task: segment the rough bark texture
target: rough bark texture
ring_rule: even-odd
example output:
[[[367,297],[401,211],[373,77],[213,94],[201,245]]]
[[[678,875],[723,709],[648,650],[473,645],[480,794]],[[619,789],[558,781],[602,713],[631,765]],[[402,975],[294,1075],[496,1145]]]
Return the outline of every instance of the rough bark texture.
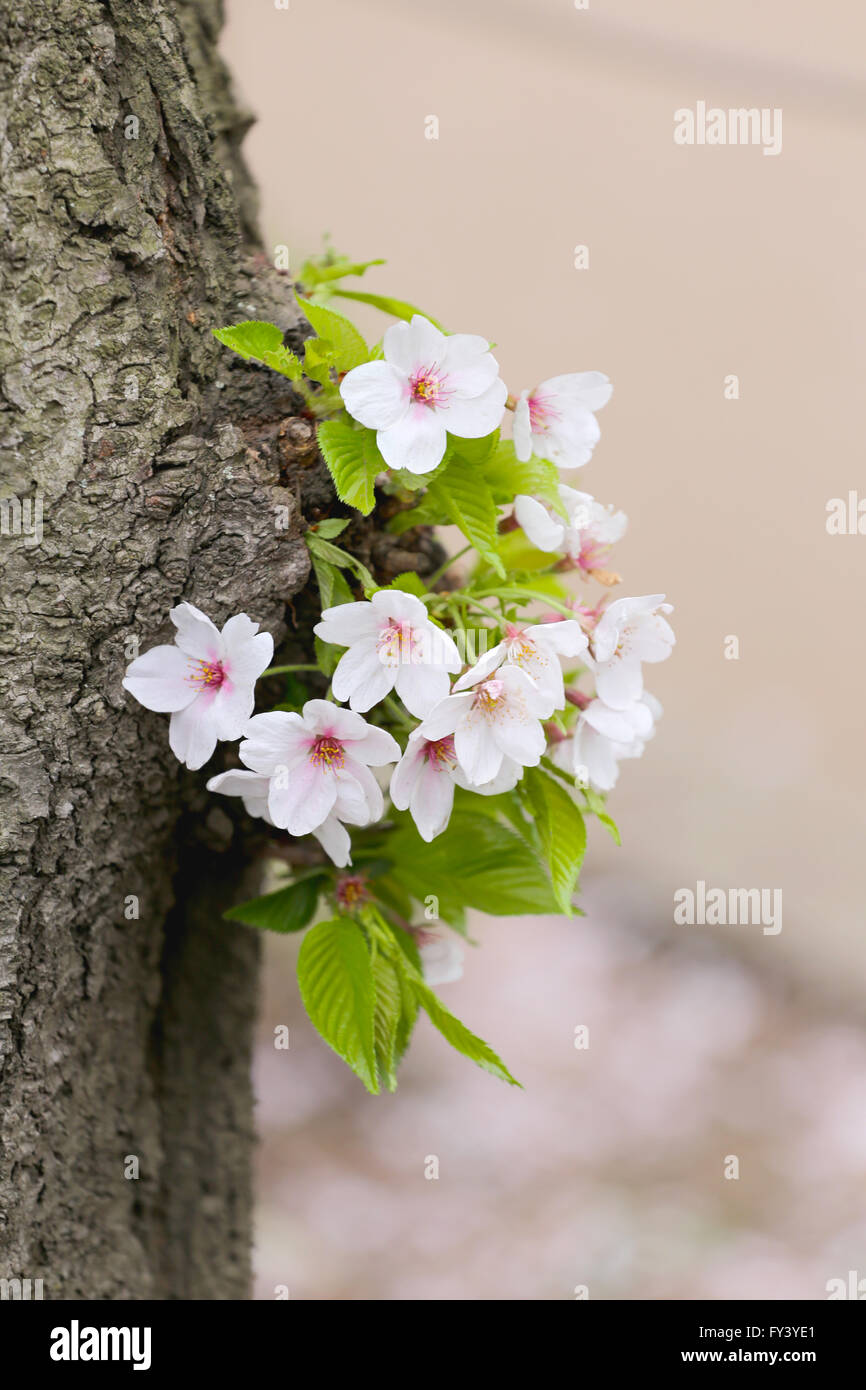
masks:
[[[183,774],[168,752],[166,717],[143,712],[120,688],[134,638],[142,650],[171,636],[167,609],[185,597],[218,621],[244,610],[275,634],[305,648],[313,603],[301,594],[309,567],[302,524],[334,508],[333,494],[297,399],[283,378],[227,358],[210,327],[251,317],[269,317],[300,340],[290,284],[255,249],[253,196],[237,150],[245,127],[215,51],[220,6],[207,0],[31,0],[25,8],[2,0],[0,43],[4,56],[4,283],[0,306],[3,423],[0,497],[43,498],[42,538],[1,534],[2,612],[0,628],[0,1277],[43,1278],[46,1298],[233,1298],[247,1295],[251,1206],[248,1160],[252,1134],[249,1070],[257,949],[251,932],[219,923],[219,908],[237,894],[245,856],[236,824],[203,790],[205,774]],[[354,547],[384,574],[408,567],[373,523],[353,524]],[[6,533],[16,528],[11,503],[3,513]]]

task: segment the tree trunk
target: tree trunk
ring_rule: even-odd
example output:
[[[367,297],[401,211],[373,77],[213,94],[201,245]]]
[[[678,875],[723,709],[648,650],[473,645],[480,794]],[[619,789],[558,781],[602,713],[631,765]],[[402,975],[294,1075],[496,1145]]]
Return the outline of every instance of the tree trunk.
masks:
[[[4,0],[0,23],[5,72],[4,285],[0,306],[3,405],[0,672],[0,1277],[43,1279],[45,1298],[241,1298],[248,1294],[250,1234],[251,1030],[255,1009],[257,945],[252,932],[220,922],[219,911],[238,896],[245,858],[227,806],[204,792],[205,774],[184,774],[168,751],[166,718],[137,707],[119,685],[130,656],[172,636],[167,610],[187,598],[218,623],[243,610],[282,640],[286,632],[286,604],[306,583],[309,567],[300,521],[333,501],[300,401],[283,378],[229,358],[209,329],[247,318],[268,317],[301,341],[290,283],[256,250],[252,190],[237,150],[248,121],[237,111],[215,46],[222,14],[216,0],[31,0],[26,7]]]

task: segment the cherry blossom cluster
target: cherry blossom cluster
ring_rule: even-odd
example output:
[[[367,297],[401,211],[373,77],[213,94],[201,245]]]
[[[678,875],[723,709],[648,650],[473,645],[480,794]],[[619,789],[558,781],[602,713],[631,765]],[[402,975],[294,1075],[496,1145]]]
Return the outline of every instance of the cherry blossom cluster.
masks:
[[[131,662],[122,685],[147,709],[170,714],[169,744],[178,759],[193,771],[208,763],[219,742],[236,742],[239,766],[214,774],[206,784],[211,791],[242,799],[246,812],[291,837],[313,836],[334,865],[343,870],[352,865],[352,832],[387,823],[390,815],[407,812],[428,845],[448,828],[458,790],[486,798],[515,792],[528,769],[541,767],[592,809],[615,786],[621,761],[641,756],[662,709],[644,687],[644,665],[664,661],[675,643],[663,594],[609,600],[619,576],[609,568],[611,549],[626,531],[626,515],[563,482],[558,475],[587,465],[600,434],[596,414],[611,398],[612,384],[599,371],[560,375],[516,395],[509,394],[486,337],[445,333],[421,314],[389,326],[371,360],[319,377],[346,429],[373,433],[380,472],[377,485],[398,489],[400,476],[418,490],[402,494],[417,506],[429,479],[431,498],[451,495],[436,485],[460,441],[487,441],[478,476],[509,414],[513,422],[502,458],[516,489],[508,501],[498,500],[497,555],[479,554],[458,587],[443,574],[433,586],[360,584],[364,595],[325,607],[314,633],[327,648],[340,649],[325,694],[293,707],[254,713],[255,686],[273,661],[273,638],[242,612],[219,628],[187,601],[171,609],[175,643],[156,647]],[[454,956],[433,931],[420,941],[433,980],[454,978]],[[470,663],[460,653],[467,625],[484,636],[482,654]],[[572,580],[601,585],[599,599],[575,591]],[[472,544],[473,528],[461,512],[442,518],[460,525]]]

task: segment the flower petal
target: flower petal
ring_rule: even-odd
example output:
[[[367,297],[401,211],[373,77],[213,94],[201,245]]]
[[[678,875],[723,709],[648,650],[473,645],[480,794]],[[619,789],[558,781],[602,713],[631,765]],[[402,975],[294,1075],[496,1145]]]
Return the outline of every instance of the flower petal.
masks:
[[[401,755],[401,749],[396,740],[388,731],[366,723],[363,737],[355,740],[346,740],[346,752],[354,759],[361,763],[374,766],[382,766],[398,760]]]
[[[446,829],[452,811],[454,798],[454,782],[450,774],[440,763],[425,761],[411,795],[410,811],[421,836],[428,843]]]
[[[450,693],[450,683],[448,673],[443,667],[405,662],[396,667],[396,691],[408,711],[422,719]]]
[[[169,744],[176,757],[191,770],[198,770],[209,760],[215,749],[217,741],[217,723],[213,703],[197,698],[189,706],[172,714],[169,729]]]
[[[591,458],[593,449],[600,436],[600,428],[593,414],[579,405],[568,404],[560,419],[550,426],[541,434],[534,436],[534,449],[537,454],[562,468],[570,469],[584,466]]]
[[[217,691],[213,699],[213,710],[218,740],[233,741],[242,736],[253,712],[255,700],[252,686],[243,683],[237,685],[227,680]]]
[[[380,819],[384,810],[384,801],[381,789],[375,776],[365,764],[353,757],[347,757],[341,776],[347,780],[352,779],[361,790],[369,812],[369,821],[375,821]]]
[[[386,362],[393,365],[408,377],[420,366],[430,366],[441,363],[446,355],[448,338],[423,316],[416,314],[409,323],[399,322],[392,325],[384,334],[383,347]]]
[[[455,732],[455,751],[460,765],[471,784],[484,784],[496,777],[502,766],[503,752],[489,724],[483,718],[474,718],[470,716],[460,720]]]
[[[423,475],[435,469],[443,458],[447,442],[446,431],[446,413],[422,404],[413,404],[400,420],[389,427],[380,429],[377,435],[377,445],[388,466],[393,469],[404,469],[417,475]]]
[[[337,782],[334,774],[322,768],[310,758],[303,758],[294,766],[286,770],[281,777],[272,779],[270,785],[268,808],[275,825],[286,829],[292,835],[307,834],[319,827],[329,815],[337,798]]]
[[[572,658],[586,651],[588,644],[587,635],[576,620],[564,619],[563,620],[539,624],[533,627],[532,634],[537,643],[546,646],[561,656]]]
[[[561,548],[565,535],[565,528],[560,520],[556,519],[539,501],[527,495],[517,495],[514,504],[514,515],[530,542],[540,550],[550,553]]]
[[[512,429],[512,437],[517,458],[522,462],[528,462],[532,455],[532,443],[531,420],[529,402],[529,392],[523,390],[515,408]]]
[[[154,647],[131,662],[121,684],[145,708],[159,712],[174,712],[186,708],[197,696],[197,687],[190,683],[189,679],[193,666],[188,657],[174,644]]]
[[[380,589],[372,595],[371,603],[380,626],[391,619],[408,622],[414,626],[422,626],[429,623],[427,610],[420,598],[413,594],[395,589]]]
[[[356,740],[363,738],[369,726],[360,714],[344,709],[330,701],[319,699],[313,699],[306,702],[303,708],[303,720],[309,732],[315,736],[332,736],[342,742],[352,739]]]
[[[602,373],[595,371],[566,374],[546,380],[538,389],[540,394],[553,394],[574,402],[593,412],[602,408],[610,399],[613,389],[608,377]]]
[[[500,642],[481,656],[477,662],[454,683],[453,690],[455,694],[468,689],[480,681],[485,679],[502,664],[506,657],[506,642]]]
[[[183,652],[196,659],[211,662],[222,660],[225,650],[221,635],[211,620],[202,612],[191,604],[183,602],[170,610],[169,616],[177,629],[176,644]]]
[[[349,371],[340,385],[340,393],[349,414],[361,424],[371,429],[386,430],[397,423],[406,412],[410,397],[408,379],[387,362],[379,360],[363,364]]]
[[[463,438],[480,438],[492,432],[501,424],[508,392],[504,381],[498,378],[484,392],[471,398],[456,395],[449,398],[446,405],[435,407],[435,413],[451,434]]]
[[[426,740],[418,736],[416,731],[409,738],[405,752],[393,771],[389,789],[389,793],[394,806],[400,811],[408,810],[413,790],[418,779],[425,754]]]
[[[361,713],[368,711],[385,697],[393,688],[395,681],[395,670],[387,666],[381,661],[379,651],[373,643],[364,640],[354,644],[343,654],[334,671],[332,682],[333,694],[338,701],[349,701],[352,710]]]
[[[284,766],[305,752],[311,741],[311,736],[298,713],[283,711],[272,711],[253,716],[243,728],[244,740],[240,745],[238,752],[242,762],[253,771],[266,776],[272,776],[276,768]]]
[[[544,731],[537,718],[528,718],[524,712],[510,711],[491,725],[492,733],[498,747],[506,756],[524,766],[537,766],[546,748],[546,739]]]
[[[273,637],[267,632],[257,633],[258,624],[253,623],[244,613],[230,619],[223,627],[222,635],[225,646],[225,669],[233,684],[246,683],[252,687],[272,661],[274,646]]]
[[[320,622],[314,626],[314,631],[323,641],[337,645],[349,646],[356,641],[365,637],[375,637],[383,624],[382,616],[370,601],[360,601],[335,606],[325,609],[322,613]]]
[[[623,709],[640,698],[643,688],[643,681],[640,663],[636,660],[626,660],[618,659],[597,668],[595,672],[595,681],[597,694],[605,703],[615,709]]]
[[[251,771],[232,769],[209,779],[206,785],[208,790],[231,796],[241,796],[245,810],[249,815],[270,821],[268,810],[269,779]]]
[[[455,732],[457,724],[471,709],[475,695],[469,691],[464,693],[453,694],[442,700],[427,716],[415,732],[432,741],[436,741]]]
[[[489,349],[490,345],[487,340],[477,335],[456,334],[447,338],[445,358],[442,367],[449,389],[457,391],[460,396],[477,397],[489,389],[499,375],[499,366]]]
[[[351,840],[348,832],[338,819],[330,815],[322,824],[311,832],[336,866],[343,868],[351,865]]]

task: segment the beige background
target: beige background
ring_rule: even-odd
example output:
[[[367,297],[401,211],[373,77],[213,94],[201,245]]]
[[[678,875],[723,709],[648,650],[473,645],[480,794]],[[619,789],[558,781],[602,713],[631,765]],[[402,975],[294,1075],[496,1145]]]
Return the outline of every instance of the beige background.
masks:
[[[603,369],[616,386],[592,462],[570,480],[627,511],[632,529],[615,554],[626,593],[667,592],[680,642],[671,661],[648,672],[666,715],[641,764],[627,764],[610,804],[625,836],[621,851],[597,832],[588,859],[585,920],[479,924],[483,945],[447,1001],[501,1049],[528,1089],[515,1098],[423,1036],[396,1100],[368,1101],[318,1046],[295,1009],[289,946],[274,949],[260,1068],[264,1146],[260,1294],[287,1281],[299,1297],[560,1298],[587,1281],[593,1297],[823,1297],[824,1281],[866,1257],[861,1211],[865,1156],[862,1015],[864,977],[862,692],[866,537],[826,534],[826,501],[866,487],[862,437],[866,12],[858,2],[591,0],[588,12],[562,0],[440,0],[434,5],[382,0],[293,0],[287,12],[267,0],[233,0],[223,48],[257,120],[245,147],[262,189],[262,223],[268,245],[288,244],[294,266],[329,232],[340,251],[389,259],[364,285],[416,301],[455,330],[488,334],[513,391],[565,370]],[[784,930],[771,938],[755,927],[673,928],[672,893],[701,879],[712,885],[783,888]],[[774,159],[755,147],[677,147],[673,110],[697,103],[782,108],[783,152]],[[573,1026],[594,1016],[602,1033],[586,1055],[571,1048]],[[749,1151],[748,1178],[724,1184],[721,1155]],[[297,1050],[273,1054],[272,1026],[291,1017]],[[449,1181],[423,1182],[423,1155],[440,1152]],[[575,245],[589,246],[590,269],[573,268]],[[739,376],[740,400],[723,398],[728,373]],[[739,638],[740,660],[724,659],[726,636]],[[439,117],[439,140],[424,139],[426,116]]]

